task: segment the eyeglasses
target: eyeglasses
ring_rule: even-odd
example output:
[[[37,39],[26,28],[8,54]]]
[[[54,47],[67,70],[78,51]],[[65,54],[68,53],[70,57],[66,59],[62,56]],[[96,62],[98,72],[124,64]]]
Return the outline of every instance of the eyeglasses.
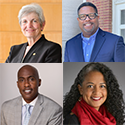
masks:
[[[81,20],[85,20],[87,17],[87,15],[90,20],[94,19],[99,15],[96,13],[91,13],[89,14],[81,14],[77,17]]]

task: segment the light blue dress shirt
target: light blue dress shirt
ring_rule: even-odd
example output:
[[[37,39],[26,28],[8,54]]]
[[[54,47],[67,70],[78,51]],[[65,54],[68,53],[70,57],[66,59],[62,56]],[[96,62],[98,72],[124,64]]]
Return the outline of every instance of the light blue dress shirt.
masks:
[[[22,107],[22,125],[23,125],[26,113],[26,106],[25,105],[27,104],[23,98],[22,99],[23,104]],[[38,97],[37,97],[30,103],[28,104],[31,105],[30,110],[30,116],[32,112]]]
[[[81,35],[82,41],[83,51],[85,62],[89,62],[91,57],[92,52],[95,42],[96,36],[98,32],[99,28],[97,30],[93,35],[88,38],[84,37],[82,32]]]

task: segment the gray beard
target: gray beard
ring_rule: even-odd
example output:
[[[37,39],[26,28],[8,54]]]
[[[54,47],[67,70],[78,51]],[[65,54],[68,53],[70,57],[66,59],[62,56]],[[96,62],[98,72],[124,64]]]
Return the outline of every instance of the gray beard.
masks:
[[[95,26],[92,26],[94,27],[90,30],[86,30],[83,25],[83,30],[88,33],[91,34],[94,30]]]

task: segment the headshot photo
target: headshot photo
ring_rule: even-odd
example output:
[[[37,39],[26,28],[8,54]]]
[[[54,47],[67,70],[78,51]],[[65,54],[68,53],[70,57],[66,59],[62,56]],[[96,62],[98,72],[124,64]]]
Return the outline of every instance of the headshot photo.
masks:
[[[68,2],[65,0],[62,3],[62,9],[63,7],[62,16],[62,34],[63,56],[63,62],[125,62],[125,44],[124,40],[125,36],[125,31],[124,27],[125,25],[125,21],[124,17],[125,7],[123,8],[122,6],[124,6],[125,2],[119,2],[119,4],[122,8],[123,9],[118,8],[118,3],[113,1],[111,0],[104,1],[94,0],[78,0],[77,2],[74,0],[73,1],[69,0]],[[119,14],[116,15],[116,11],[115,7],[119,13]],[[122,15],[118,18],[115,17],[119,15]],[[72,8],[68,7],[72,5]]]
[[[0,121],[1,125],[15,125],[13,124],[20,125],[42,125],[40,124],[49,125],[62,125],[62,121],[63,93],[63,69],[62,64],[22,64],[24,65],[17,63],[19,64],[0,64],[0,84],[1,88],[0,95],[0,111],[1,111],[0,115],[1,119]]]
[[[6,62],[7,63],[61,63],[62,57],[62,48],[61,50],[62,42],[62,0],[58,0],[58,2],[52,1],[53,0],[47,1],[43,0],[41,1],[37,0],[27,1],[21,0],[23,1],[6,0],[6,3],[3,1],[0,2],[0,10],[2,13],[1,17],[2,19],[0,25],[0,51],[1,55],[0,58],[0,62],[2,63]],[[51,19],[54,18],[53,20]]]
[[[125,91],[124,76],[125,72],[124,63],[108,63],[110,62],[102,63],[85,63],[87,62],[80,63],[76,62],[78,63],[64,63],[63,70],[63,93],[64,97],[63,104],[63,116],[64,120],[63,124],[66,125],[74,125],[72,124],[79,125],[85,125],[89,124],[96,125],[100,125],[104,124],[111,125],[124,125],[125,123],[124,121],[125,117],[125,102],[124,104],[125,96]]]

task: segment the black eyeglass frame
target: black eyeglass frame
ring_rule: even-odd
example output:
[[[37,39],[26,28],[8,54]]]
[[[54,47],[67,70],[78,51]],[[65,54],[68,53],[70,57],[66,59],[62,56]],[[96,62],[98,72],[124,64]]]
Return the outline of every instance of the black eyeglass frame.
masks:
[[[91,13],[87,14],[81,14],[77,17],[81,20],[86,20],[87,17],[87,15],[90,20],[95,19],[98,15],[98,13]],[[81,19],[80,16],[81,15],[85,15],[86,16],[85,19]],[[88,15],[93,14],[96,16],[94,18],[90,18],[90,16]]]

